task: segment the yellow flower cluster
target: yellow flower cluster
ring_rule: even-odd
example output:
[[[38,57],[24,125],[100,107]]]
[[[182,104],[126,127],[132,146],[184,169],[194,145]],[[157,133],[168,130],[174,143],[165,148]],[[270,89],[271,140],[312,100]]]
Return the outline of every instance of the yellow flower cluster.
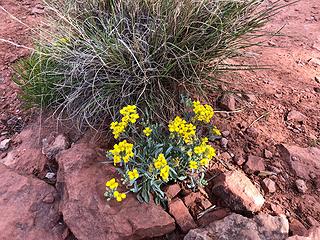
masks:
[[[168,127],[170,132],[173,133],[178,133],[183,139],[186,144],[191,144],[196,134],[196,126],[190,123],[188,123],[183,119],[178,116],[174,119],[174,120],[169,123]]]
[[[123,116],[120,122],[116,121],[111,123],[110,128],[111,129],[115,139],[119,138],[119,137],[125,130],[129,123],[135,123],[139,117],[137,110],[135,105],[128,105],[120,110],[120,114],[123,115]]]
[[[194,101],[193,104],[193,110],[195,114],[195,119],[199,121],[206,122],[204,123],[209,123],[212,118],[214,114],[213,108],[209,105],[207,104],[203,105],[198,101]]]
[[[152,131],[152,129],[148,127],[146,127],[143,131],[144,134],[148,137],[151,135]]]
[[[125,140],[121,141],[123,142],[119,142],[119,143],[114,145],[114,148],[109,152],[113,154],[114,165],[115,165],[123,160],[124,163],[127,163],[131,157],[134,157],[133,148],[133,144],[129,143]]]
[[[155,161],[154,163],[154,167],[159,170],[160,168],[160,175],[164,181],[168,181],[170,168],[167,163],[167,161],[164,156],[165,155],[161,153]]]
[[[134,105],[128,105],[120,110],[120,114],[123,115],[122,121],[124,122],[131,123],[135,123],[139,117],[139,115],[137,113],[137,107]]]
[[[119,203],[120,202],[124,199],[126,198],[126,194],[125,193],[121,193],[117,191],[114,191],[113,195],[116,199]]]
[[[215,150],[211,145],[207,144],[208,140],[207,138],[203,138],[201,144],[195,147],[194,148],[194,153],[201,157],[200,164],[200,166],[207,166],[212,158],[216,156],[216,154]],[[197,164],[197,168],[193,168],[195,167],[194,163],[191,167],[191,162],[193,161],[190,161],[190,168],[192,169],[197,169],[198,167],[198,165]]]
[[[112,194],[113,191],[113,197],[119,202],[120,202],[124,199],[126,198],[126,194],[124,193],[119,193],[121,192],[117,191],[117,188],[119,185],[115,178],[112,178],[112,179],[106,182],[107,191]],[[110,190],[107,189],[109,188]]]
[[[130,181],[134,180],[138,178],[139,178],[139,174],[137,170],[137,169],[134,168],[132,171],[128,171],[128,174]]]
[[[117,182],[115,178],[112,178],[112,179],[106,182],[106,187],[111,188],[109,189],[113,190],[117,188],[119,184]]]

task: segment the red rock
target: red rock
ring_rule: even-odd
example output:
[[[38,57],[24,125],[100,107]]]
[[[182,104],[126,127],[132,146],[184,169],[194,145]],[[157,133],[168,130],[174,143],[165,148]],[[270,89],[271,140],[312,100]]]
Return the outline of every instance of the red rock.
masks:
[[[273,155],[272,152],[266,149],[265,148],[264,153],[265,158],[270,159],[274,156]]]
[[[295,183],[296,183],[296,186],[297,188],[300,193],[306,193],[308,189],[308,188],[304,180],[300,179],[297,179]]]
[[[273,216],[262,214],[257,215],[252,218],[247,218],[241,215],[234,213],[220,220],[213,222],[204,228],[193,229],[185,236],[184,240],[237,240],[235,239],[244,240],[284,240],[288,236],[289,226],[287,219],[283,216]]]
[[[314,227],[310,228],[306,234],[306,236],[297,236],[299,235],[292,236],[286,239],[287,240],[319,240],[320,238],[320,227]]]
[[[172,184],[174,185],[169,185],[165,190],[166,196],[170,199],[172,199],[178,195],[181,190],[180,186],[178,185],[180,184]]]
[[[44,197],[42,201],[45,203],[51,204],[52,203],[55,201],[55,198],[53,194],[51,193],[48,194]]]
[[[287,121],[296,122],[304,122],[306,118],[306,116],[299,112],[295,110],[293,110],[289,112],[286,118]]]
[[[39,239],[54,240],[61,239],[61,235],[64,229],[64,225],[59,224],[60,216],[57,203],[45,203],[41,200],[50,194],[57,197],[57,193],[55,188],[38,179],[33,178],[20,175],[14,172],[2,164],[0,164],[0,213],[0,235],[2,240],[10,240]]]
[[[196,228],[197,226],[194,221],[187,208],[184,204],[181,199],[176,199],[169,203],[169,211],[171,215],[175,218],[176,222],[179,226],[182,231],[182,232],[186,233],[187,232],[191,229]]]
[[[184,203],[187,207],[189,210],[194,216],[197,215],[199,210],[201,211],[206,209],[212,206],[211,202],[208,199],[208,198],[199,192],[191,192],[191,193],[184,197],[183,199]]]
[[[270,206],[271,210],[278,215],[284,214],[284,213],[282,209],[279,205],[273,204],[271,202]]]
[[[18,171],[18,173],[25,174],[32,174],[35,172],[40,172],[43,170],[46,163],[46,157],[42,154],[40,145],[38,139],[35,135],[36,128],[35,126],[24,130],[14,139],[14,142],[21,141],[21,144],[8,153],[7,156],[0,160],[0,163],[2,163],[8,167],[14,169]]]
[[[259,136],[259,132],[256,128],[250,127],[246,129],[246,134],[254,140],[258,138]]]
[[[139,202],[134,194],[128,194],[126,199],[120,203],[111,200],[108,203],[103,195],[105,190],[105,182],[113,177],[117,177],[115,168],[109,164],[102,164],[98,153],[92,147],[85,144],[77,144],[70,148],[60,153],[57,159],[59,165],[59,169],[57,183],[57,187],[62,193],[62,197],[60,207],[64,220],[74,235],[78,239],[93,239],[102,240],[106,239],[119,240],[141,239],[165,235],[175,229],[175,224],[174,220],[161,206],[157,205],[151,200],[149,204],[144,204]]]
[[[260,171],[264,171],[265,170],[264,159],[260,157],[251,155],[249,155],[247,161],[243,167],[244,171],[249,174],[252,174]]]
[[[224,161],[228,161],[232,158],[230,154],[228,152],[225,152],[221,153],[218,157],[220,160]]]
[[[260,210],[265,201],[263,197],[256,187],[252,183],[249,178],[242,173],[238,171],[231,171],[221,174],[216,178],[214,180],[214,185],[212,189],[213,193],[217,196],[221,198],[228,206],[230,208],[236,211],[249,211],[256,212]]]
[[[307,232],[307,230],[301,222],[296,219],[293,219],[289,224],[289,233],[290,231],[291,235],[294,235],[305,236]]]
[[[306,215],[310,215],[318,219],[320,219],[320,202],[318,197],[306,194],[305,194],[300,197],[295,199],[294,200],[294,205],[295,203],[298,207],[299,211],[300,211]]]
[[[235,156],[234,161],[238,166],[240,166],[244,164],[245,162],[245,160],[242,155],[238,156]]]
[[[311,216],[307,216],[307,222],[310,226],[314,227],[312,226],[320,226],[320,223],[315,219]]]
[[[230,210],[225,208],[221,208],[223,209],[219,209],[211,211],[205,214],[197,221],[200,226],[203,227],[204,227],[215,221],[220,220],[229,215],[230,214],[231,214]]]
[[[237,110],[236,109],[236,102],[234,96],[229,94],[225,94],[220,98],[219,103],[220,107],[221,107],[226,110],[231,111]]]
[[[244,97],[246,101],[251,102],[255,102],[256,100],[256,96],[254,94],[246,93],[247,94],[243,94],[243,98]]]
[[[292,146],[281,144],[283,145],[279,145],[279,151],[282,157],[289,165],[291,170],[297,177],[302,178],[306,180],[310,180],[310,174],[320,175],[320,149],[315,147],[306,148],[302,148],[297,146]]]
[[[262,185],[262,187],[266,193],[272,193],[276,192],[276,185],[274,181],[268,178],[265,178],[262,182],[261,187]]]
[[[62,134],[61,134],[56,137],[51,139],[47,138],[44,138],[42,141],[42,153],[48,157],[50,159],[54,159],[58,153],[69,148],[70,147],[70,143],[67,137]]]

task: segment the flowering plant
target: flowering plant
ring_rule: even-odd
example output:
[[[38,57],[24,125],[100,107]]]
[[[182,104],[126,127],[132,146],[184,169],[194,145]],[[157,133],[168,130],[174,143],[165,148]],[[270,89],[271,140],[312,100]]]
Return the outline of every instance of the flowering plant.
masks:
[[[120,202],[125,199],[127,192],[132,192],[137,193],[138,200],[148,202],[152,193],[156,203],[165,203],[166,197],[162,186],[179,181],[183,181],[187,183],[187,188],[194,189],[206,185],[205,174],[211,161],[216,155],[215,149],[210,145],[209,140],[213,140],[220,136],[220,132],[211,122],[214,112],[212,107],[208,104],[203,105],[198,101],[192,101],[188,99],[184,101],[188,110],[183,118],[178,116],[169,122],[168,126],[164,126],[160,124],[150,123],[148,119],[141,119],[137,111],[137,107],[133,105],[129,105],[120,110],[122,117],[120,121],[112,122],[110,127],[115,138],[120,140],[112,149],[107,152],[107,156],[113,163],[122,177],[117,181],[114,177],[106,183],[106,190],[105,195],[109,200],[113,198]],[[126,192],[118,192],[119,182],[126,186]]]

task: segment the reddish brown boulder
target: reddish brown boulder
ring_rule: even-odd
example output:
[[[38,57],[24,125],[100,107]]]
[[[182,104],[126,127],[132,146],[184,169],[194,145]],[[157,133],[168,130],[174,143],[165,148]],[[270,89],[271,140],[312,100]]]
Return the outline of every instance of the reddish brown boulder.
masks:
[[[310,215],[317,219],[320,219],[320,197],[319,197],[316,195],[311,195],[305,194],[300,197],[293,199],[293,204],[297,205],[299,210],[300,211],[304,213],[306,215]]]
[[[169,211],[171,215],[175,218],[176,222],[179,226],[183,233],[184,232],[185,233],[192,229],[196,228],[197,226],[194,221],[187,208],[184,204],[181,199],[176,199],[169,204]]]
[[[296,219],[293,219],[289,224],[289,230],[292,236],[293,235],[306,236],[307,230],[301,222]]]
[[[200,212],[198,211],[202,211],[212,206],[211,202],[208,200],[207,196],[206,196],[199,191],[197,192],[192,192],[184,197],[183,199],[184,203],[192,214],[195,216]]]
[[[215,221],[220,220],[227,216],[231,214],[230,210],[225,208],[221,208],[223,209],[219,209],[211,211],[205,214],[197,221],[200,226],[203,227],[204,227]]]
[[[259,191],[252,183],[249,178],[242,173],[238,171],[230,171],[219,175],[214,181],[214,185],[212,189],[213,193],[217,196],[221,198],[228,206],[230,208],[236,211],[249,211],[256,212],[260,210],[265,201],[263,197]]]
[[[22,174],[31,174],[35,172],[41,172],[44,168],[46,161],[46,157],[42,154],[41,147],[39,143],[39,138],[35,134],[36,130],[34,126],[24,130],[14,139],[14,142],[21,142],[21,144],[8,153],[7,156],[0,160],[0,163],[2,163],[8,167],[14,169]]]
[[[104,196],[105,186],[105,182],[113,177],[117,177],[115,169],[111,164],[100,163],[103,161],[96,150],[86,144],[76,144],[71,148],[60,153],[57,159],[59,164],[58,180],[57,185],[58,189],[62,192],[62,198],[60,208],[66,223],[77,239],[88,239],[103,240],[108,239],[117,240],[124,239],[128,240],[133,239],[143,239],[147,237],[154,237],[163,235],[176,229],[174,219],[159,206],[151,200],[149,204],[140,203],[136,199],[135,195],[129,193],[125,200],[120,203],[113,200],[107,202]]]
[[[310,174],[316,175],[320,175],[320,149],[315,147],[306,148],[302,148],[297,146],[292,146],[281,144],[283,145],[279,145],[279,151],[283,159],[287,161],[290,167],[292,172],[298,177],[307,180],[311,179],[310,178]]]
[[[170,199],[172,199],[178,195],[181,190],[180,186],[178,185],[180,184],[172,184],[174,185],[169,185],[165,190],[166,196]]]
[[[249,155],[247,161],[243,167],[244,171],[249,174],[252,174],[260,171],[264,171],[265,170],[264,159],[260,157],[251,155]]]
[[[234,213],[220,220],[213,222],[204,228],[193,229],[185,236],[184,240],[237,240],[235,239],[244,240],[284,240],[288,236],[288,232],[289,228],[288,222],[285,216],[273,216],[262,214],[257,215],[252,218],[247,218],[241,215]]]
[[[64,229],[64,225],[59,222],[60,216],[58,212],[58,207],[57,202],[58,196],[55,188],[38,179],[22,176],[14,172],[1,163],[0,165],[0,219],[0,238],[3,240],[12,240],[39,239],[54,240],[61,239],[61,235]],[[47,201],[49,197],[51,200]]]
[[[287,240],[319,240],[320,238],[320,227],[312,227],[311,230],[310,228],[306,234],[306,236],[297,236],[299,235],[292,236],[286,239]]]

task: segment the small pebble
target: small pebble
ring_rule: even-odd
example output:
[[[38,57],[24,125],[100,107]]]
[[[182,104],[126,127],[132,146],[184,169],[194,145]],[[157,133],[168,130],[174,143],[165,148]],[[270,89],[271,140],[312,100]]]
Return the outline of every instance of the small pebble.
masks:
[[[266,149],[265,148],[264,153],[265,158],[270,159],[274,156],[273,155],[272,152]]]
[[[220,141],[221,145],[223,148],[227,148],[228,142],[229,141],[225,138],[222,138]]]
[[[228,137],[230,135],[230,131],[224,131],[222,132],[221,133],[223,137]]]
[[[274,181],[268,178],[265,178],[262,182],[262,188],[263,188],[265,192],[269,193],[273,193],[276,192],[276,185]]]
[[[55,177],[55,173],[49,172],[45,175],[45,178],[50,179],[54,178]]]
[[[5,139],[1,141],[0,144],[0,151],[5,151],[9,148],[11,141],[11,139]]]
[[[308,189],[306,184],[304,180],[300,179],[296,180],[296,186],[299,192],[301,193],[305,193]]]

